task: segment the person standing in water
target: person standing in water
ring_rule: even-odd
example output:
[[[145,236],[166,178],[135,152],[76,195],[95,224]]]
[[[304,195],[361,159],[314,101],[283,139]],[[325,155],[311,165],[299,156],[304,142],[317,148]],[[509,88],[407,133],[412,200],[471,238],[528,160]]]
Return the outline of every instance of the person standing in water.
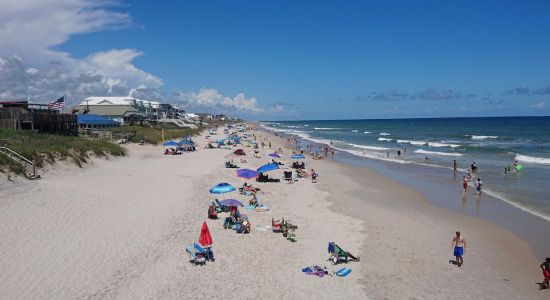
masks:
[[[466,248],[466,241],[459,231],[457,231],[455,236],[452,241],[452,244],[453,254],[455,257],[455,261],[457,266],[460,267],[464,264],[463,260],[463,256],[465,252]]]
[[[476,193],[477,195],[481,195],[482,186],[483,184],[480,178],[478,176],[476,183],[475,182]]]
[[[453,168],[455,174],[457,171],[457,161],[455,160],[453,160]]]
[[[466,193],[468,185],[468,180],[467,176],[463,176],[463,183],[462,181],[463,187],[463,192]]]

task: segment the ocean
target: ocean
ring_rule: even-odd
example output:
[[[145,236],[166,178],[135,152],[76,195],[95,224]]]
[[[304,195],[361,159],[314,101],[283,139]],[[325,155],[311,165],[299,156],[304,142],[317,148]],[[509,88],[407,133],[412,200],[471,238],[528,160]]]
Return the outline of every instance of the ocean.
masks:
[[[550,198],[548,194],[550,190],[550,117],[494,117],[490,118],[441,118],[419,119],[344,120],[302,121],[262,122],[260,126],[272,131],[295,135],[315,143],[331,145],[335,149],[349,154],[358,161],[369,158],[395,164],[425,166],[438,168],[437,174],[446,169],[452,172],[454,159],[458,163],[459,181],[474,161],[479,169],[477,175],[483,182],[483,192],[537,217],[550,221]],[[524,167],[518,172],[513,172],[515,160]],[[504,168],[511,165],[512,173],[504,174]]]

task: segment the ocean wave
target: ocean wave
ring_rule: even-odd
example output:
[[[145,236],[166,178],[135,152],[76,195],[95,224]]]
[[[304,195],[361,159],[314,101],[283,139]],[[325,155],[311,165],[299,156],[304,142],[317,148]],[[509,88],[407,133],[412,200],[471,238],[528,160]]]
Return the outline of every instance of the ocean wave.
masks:
[[[380,137],[379,139],[378,137],[378,141],[392,141],[393,139],[388,138],[384,138]]]
[[[525,163],[547,164],[550,164],[550,158],[534,157],[525,155],[517,154],[514,159]]]
[[[334,149],[344,152],[360,157],[362,157],[392,162],[402,164],[410,164],[410,162],[404,160],[388,157],[387,157],[385,153],[379,152],[364,152],[360,150],[345,149],[336,147]]]
[[[498,136],[494,136],[478,135],[471,135],[471,139],[474,140],[491,139],[495,139],[499,138]]]
[[[406,143],[419,146],[423,146],[427,144],[429,142],[423,141],[406,140],[397,140],[397,143]]]
[[[464,154],[456,153],[452,153],[442,152],[423,150],[424,149],[419,149],[415,151],[414,152],[414,153],[423,154],[435,155],[448,156],[461,156]]]
[[[275,132],[279,132],[283,133],[296,135],[302,138],[306,139],[310,137],[308,134],[302,131],[291,129],[287,129],[277,128],[261,124],[260,126],[264,128],[265,129],[270,130]]]
[[[333,128],[325,127],[327,128],[323,127],[316,127],[313,129],[318,130],[337,130],[342,128]]]
[[[446,143],[432,142],[428,142],[428,146],[431,147],[447,147],[456,148],[461,146],[462,145],[456,144]]]
[[[382,151],[386,151],[391,149],[389,148],[384,147],[372,146],[362,145],[349,143],[348,145],[358,148],[370,150]]]
[[[383,132],[378,134],[381,136],[388,136],[392,134],[388,133]]]
[[[370,134],[372,132],[368,131],[364,131],[364,134]]]
[[[305,138],[315,143],[321,144],[330,145],[332,141],[331,140],[321,139],[313,138],[308,136],[308,137]]]
[[[305,127],[308,127],[310,125],[308,124],[304,124]]]
[[[351,132],[358,132],[358,130],[351,130]]]

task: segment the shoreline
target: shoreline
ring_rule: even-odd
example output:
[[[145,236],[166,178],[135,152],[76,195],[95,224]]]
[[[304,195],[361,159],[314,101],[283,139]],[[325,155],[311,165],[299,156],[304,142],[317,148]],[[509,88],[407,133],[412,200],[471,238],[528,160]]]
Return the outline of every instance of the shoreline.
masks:
[[[455,230],[460,230],[467,235],[472,247],[482,254],[474,254],[473,260],[480,260],[473,263],[483,265],[483,269],[471,270],[482,274],[458,275],[464,280],[478,287],[475,295],[479,298],[487,298],[488,294],[482,291],[490,281],[502,289],[508,290],[508,294],[494,295],[488,298],[511,296],[522,297],[529,294],[531,298],[545,297],[535,289],[530,290],[540,277],[537,267],[540,263],[535,257],[529,243],[506,228],[483,219],[463,214],[435,205],[420,191],[404,183],[383,174],[374,168],[352,165],[338,160],[336,154],[334,160],[322,159],[318,165],[329,165],[324,168],[318,166],[316,169],[332,172],[336,169],[341,176],[331,176],[329,180],[334,181],[339,177],[347,178],[357,184],[357,190],[366,193],[366,187],[376,190],[380,189],[377,184],[388,187],[391,191],[404,190],[406,195],[401,194],[397,200],[392,194],[400,194],[387,191],[376,191],[385,194],[384,202],[361,199],[347,192],[348,201],[354,209],[349,209],[337,204],[343,201],[340,196],[331,196],[330,201],[334,203],[330,208],[338,213],[363,220],[366,224],[373,223],[363,214],[376,208],[383,210],[385,214],[390,214],[392,222],[402,218],[411,218],[402,228],[403,232],[409,231],[408,226],[423,229],[430,228],[416,225],[416,217],[422,216],[422,220],[430,226],[447,227],[447,233],[436,232],[431,234],[439,235],[441,240],[434,241],[433,236],[428,236],[424,233],[419,234],[426,240],[426,245],[437,243],[449,244]],[[440,292],[447,289],[438,286],[455,282],[455,268],[446,269],[443,261],[434,261],[432,257],[454,259],[450,250],[444,246],[436,245],[443,253],[434,250],[429,257],[423,257],[419,260],[429,261],[433,272],[438,274],[439,278],[428,276],[420,276],[414,272],[406,276],[407,270],[398,265],[392,266],[400,272],[388,272],[394,262],[381,255],[374,261],[384,261],[373,268],[366,267],[361,282],[365,284],[369,295],[377,295],[373,298],[401,298],[407,290],[398,288],[401,292],[388,290],[387,283],[374,279],[376,288],[371,287],[373,279],[372,272],[381,273],[392,273],[386,278],[398,278],[399,283],[405,278],[422,277],[407,287],[418,291],[420,286],[437,290],[438,295],[429,293],[423,294],[423,298],[449,298],[449,294]],[[368,257],[381,251],[390,251],[399,252],[406,257],[411,255],[410,251],[399,249],[388,249],[388,245],[371,246],[373,233],[367,235],[363,243],[362,257]],[[295,149],[285,141],[285,137],[268,131],[262,131],[276,138],[289,149]],[[462,288],[461,283],[452,283],[448,293],[461,294],[456,292]],[[394,228],[393,224],[384,224],[389,220],[378,219],[375,225],[387,230],[386,226]],[[522,281],[524,285],[511,288],[501,282]],[[399,238],[408,239],[407,235],[394,232],[392,238],[399,245]],[[469,280],[468,276],[478,277],[482,283]],[[400,262],[408,266],[414,258]],[[419,232],[409,232],[408,235],[418,237]],[[491,272],[503,277],[498,279],[491,276]],[[417,250],[411,249],[412,253],[425,247],[422,243]],[[472,260],[471,254],[466,254],[466,260]],[[369,232],[368,224],[361,232]],[[399,253],[391,257],[399,261]],[[385,230],[381,230],[375,234],[376,238]],[[472,294],[465,293],[463,297],[472,297]],[[346,184],[342,180],[333,184]],[[372,219],[376,218],[376,214],[369,214]],[[472,268],[471,261],[465,269]],[[519,293],[516,289],[521,289],[523,294]],[[446,272],[438,273],[445,268]],[[323,179],[323,171],[319,177]],[[323,189],[330,193],[331,189]],[[490,260],[489,264],[482,260]]]
[[[460,170],[455,175],[450,168],[424,164],[402,163],[397,161],[358,156],[343,150],[336,149],[335,160],[343,164],[376,170],[381,175],[421,192],[428,202],[435,206],[464,214],[487,221],[507,229],[528,242],[537,258],[543,260],[550,252],[550,242],[547,238],[550,234],[550,223],[547,219],[506,200],[489,193],[485,193],[478,199],[473,194],[474,189],[471,185],[466,194],[462,193],[460,177],[466,173]],[[303,147],[307,144],[324,144],[312,139],[299,137]],[[277,132],[277,134],[287,136],[287,133]],[[270,129],[261,129],[274,134]],[[475,202],[475,208],[472,207],[472,202]],[[420,174],[422,180],[417,180]],[[444,199],[453,199],[452,201]]]

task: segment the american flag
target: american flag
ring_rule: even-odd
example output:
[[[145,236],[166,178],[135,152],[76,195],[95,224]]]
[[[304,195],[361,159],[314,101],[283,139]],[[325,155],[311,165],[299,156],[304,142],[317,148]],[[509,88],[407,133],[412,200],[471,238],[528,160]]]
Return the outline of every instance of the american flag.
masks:
[[[64,96],[55,101],[48,104],[48,109],[51,110],[59,110],[64,108],[65,102]]]

